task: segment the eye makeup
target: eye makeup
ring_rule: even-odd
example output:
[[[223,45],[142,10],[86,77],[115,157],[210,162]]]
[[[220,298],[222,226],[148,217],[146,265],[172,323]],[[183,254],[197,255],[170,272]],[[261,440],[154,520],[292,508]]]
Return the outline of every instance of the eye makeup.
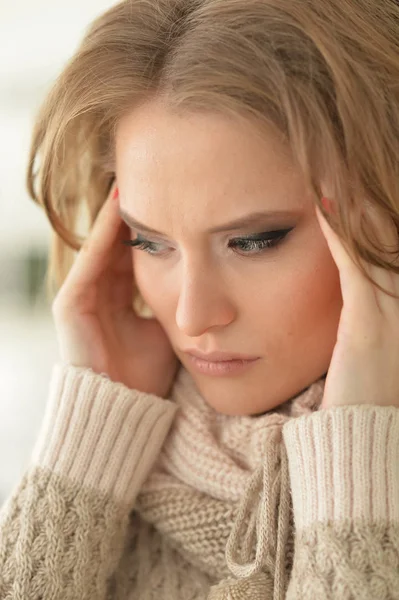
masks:
[[[269,231],[249,236],[232,238],[229,240],[228,247],[233,249],[238,253],[251,256],[269,250],[276,248],[282,241],[294,228],[294,227],[284,229]],[[153,242],[138,235],[135,240],[124,240],[122,243],[147,253],[153,256],[160,256],[165,254],[157,250],[163,244]]]

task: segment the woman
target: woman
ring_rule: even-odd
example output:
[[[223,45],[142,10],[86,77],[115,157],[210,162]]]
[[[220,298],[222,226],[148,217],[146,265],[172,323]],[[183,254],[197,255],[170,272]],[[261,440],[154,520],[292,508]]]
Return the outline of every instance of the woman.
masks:
[[[44,209],[54,229],[48,283],[62,360],[54,366],[46,412],[29,467],[0,512],[0,598],[9,600],[48,599],[266,600],[399,598],[399,391],[398,358],[399,102],[399,5],[391,0],[155,0],[129,0],[117,5],[95,21],[41,109],[34,132],[28,174],[29,193]],[[90,232],[84,244],[76,233],[85,217]]]

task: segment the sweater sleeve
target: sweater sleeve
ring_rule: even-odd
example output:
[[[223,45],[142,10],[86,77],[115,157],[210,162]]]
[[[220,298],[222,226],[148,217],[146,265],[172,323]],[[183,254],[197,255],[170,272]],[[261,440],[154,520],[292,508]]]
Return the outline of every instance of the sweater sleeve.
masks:
[[[53,368],[49,389],[49,395],[41,428],[24,475],[0,510],[0,600],[105,600],[108,596],[112,577],[123,554],[129,526],[129,516],[139,491],[158,455],[172,423],[177,407],[173,402],[129,388],[89,369],[56,363]]]
[[[283,428],[283,437],[287,452],[292,494],[295,534],[294,560],[286,600],[303,600],[320,598],[330,600],[399,600],[399,408],[368,405],[354,405],[323,409],[288,421]]]

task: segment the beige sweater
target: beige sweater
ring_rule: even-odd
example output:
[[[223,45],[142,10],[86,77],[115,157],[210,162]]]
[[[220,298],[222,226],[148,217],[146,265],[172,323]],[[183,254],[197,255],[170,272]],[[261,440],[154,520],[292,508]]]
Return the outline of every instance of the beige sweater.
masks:
[[[53,371],[43,423],[26,472],[0,510],[0,600],[204,600],[208,598],[281,600],[336,599],[382,600],[399,599],[399,409],[394,407],[356,406],[318,410],[323,388],[322,380],[277,409],[258,417],[231,417],[215,413],[199,395],[188,373],[181,369],[169,401],[128,388],[90,370],[57,364]],[[249,574],[256,594],[245,583]],[[225,583],[236,578],[230,590]]]

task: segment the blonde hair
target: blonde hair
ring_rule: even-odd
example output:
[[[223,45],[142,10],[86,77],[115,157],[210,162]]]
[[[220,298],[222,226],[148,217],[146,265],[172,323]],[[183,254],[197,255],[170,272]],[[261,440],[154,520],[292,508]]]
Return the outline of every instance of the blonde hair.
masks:
[[[180,114],[201,111],[217,112],[271,127],[282,134],[314,195],[314,200],[325,215],[321,200],[321,183],[328,180],[332,196],[338,200],[337,219],[327,218],[361,268],[360,258],[399,274],[399,267],[381,256],[386,249],[372,241],[373,224],[367,206],[372,205],[390,218],[399,232],[399,4],[394,0],[200,0],[126,0],[115,5],[92,23],[79,47],[56,81],[40,109],[33,132],[27,174],[27,185],[31,197],[44,208],[53,229],[47,276],[47,292],[52,298],[62,284],[83,241],[76,229],[83,212],[89,229],[107,196],[115,177],[114,136],[118,120],[136,106],[155,97],[162,98],[167,108]]]

